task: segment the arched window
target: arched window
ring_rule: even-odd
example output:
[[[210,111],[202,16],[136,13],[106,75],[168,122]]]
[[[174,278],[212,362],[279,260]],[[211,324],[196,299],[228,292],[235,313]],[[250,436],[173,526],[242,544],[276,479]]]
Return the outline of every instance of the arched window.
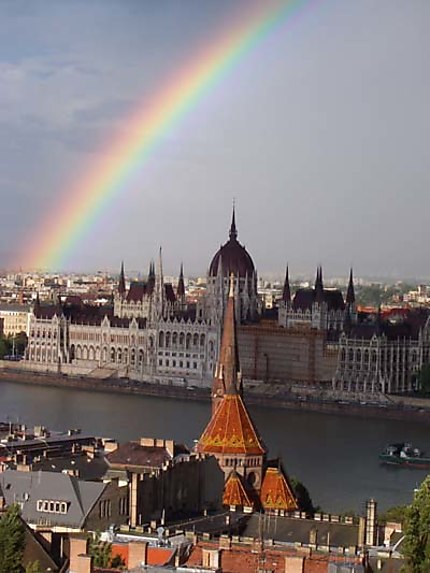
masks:
[[[115,362],[116,357],[115,348],[113,347],[111,347],[110,354],[110,358],[111,362]]]
[[[202,334],[200,336],[200,346],[203,347],[205,346],[205,336],[206,335]]]
[[[173,332],[172,337],[172,346],[177,346],[178,335],[177,332]]]
[[[166,333],[165,342],[166,348],[169,348],[170,346],[170,341],[171,337],[170,332],[168,332]]]
[[[191,334],[189,333],[187,333],[186,338],[186,349],[189,349],[191,344]]]
[[[184,345],[185,336],[184,332],[181,332],[179,336],[179,344],[182,348]]]
[[[193,346],[196,347],[198,346],[199,342],[199,337],[198,333],[195,333],[193,337]]]
[[[162,330],[159,334],[159,347],[163,348],[162,347],[164,346],[164,333]]]

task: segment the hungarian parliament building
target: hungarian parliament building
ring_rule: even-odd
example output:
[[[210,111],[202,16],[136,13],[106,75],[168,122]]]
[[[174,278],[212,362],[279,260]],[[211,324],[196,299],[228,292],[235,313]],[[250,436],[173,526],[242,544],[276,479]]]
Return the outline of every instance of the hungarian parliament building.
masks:
[[[228,239],[214,255],[208,269],[205,295],[196,303],[187,303],[182,268],[176,287],[164,280],[161,248],[156,264],[151,262],[146,282],[132,281],[127,288],[123,265],[112,303],[106,306],[86,305],[74,299],[47,305],[36,302],[30,321],[29,336],[24,365],[30,370],[105,378],[110,376],[157,383],[196,386],[211,386],[218,357],[230,281],[234,284],[234,299],[243,379],[279,384],[332,388],[336,392],[384,394],[408,392],[416,387],[419,369],[429,361],[430,325],[427,311],[418,309],[401,316],[387,319],[380,314],[366,315],[357,311],[352,270],[345,296],[340,290],[324,288],[322,267],[318,267],[314,287],[291,291],[287,267],[282,296],[278,303],[276,315],[266,312],[257,291],[257,273],[251,256],[239,241],[234,209]]]

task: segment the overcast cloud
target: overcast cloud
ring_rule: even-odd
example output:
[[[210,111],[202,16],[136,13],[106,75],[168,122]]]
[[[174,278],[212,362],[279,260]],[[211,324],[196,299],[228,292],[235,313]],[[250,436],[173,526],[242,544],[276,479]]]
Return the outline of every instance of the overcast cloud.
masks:
[[[167,272],[176,273],[182,260],[187,274],[204,274],[216,249],[227,239],[233,196],[236,201],[239,238],[248,248],[260,273],[282,273],[287,260],[293,275],[310,273],[321,262],[327,275],[347,275],[351,263],[359,275],[430,277],[429,236],[430,190],[430,78],[428,60],[430,52],[430,2],[426,0],[323,0],[306,2],[300,14],[264,40],[166,136],[130,186],[124,188],[116,201],[109,204],[63,264],[65,270],[117,269],[124,258],[126,269],[145,271],[161,243]],[[0,1],[0,187],[2,211],[0,265],[13,266],[38,231],[47,211],[89,168],[123,125],[131,111],[151,98],[163,82],[180,69],[232,20],[238,9],[247,10],[250,1],[212,0],[45,0],[41,2]]]

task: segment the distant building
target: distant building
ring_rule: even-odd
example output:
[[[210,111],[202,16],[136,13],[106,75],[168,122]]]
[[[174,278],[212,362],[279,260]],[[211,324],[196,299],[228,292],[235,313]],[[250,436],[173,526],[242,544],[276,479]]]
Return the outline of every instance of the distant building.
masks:
[[[333,379],[333,389],[348,393],[380,394],[395,393],[406,393],[416,389],[418,385],[418,374],[423,364],[430,362],[430,319],[427,311],[417,310],[411,312],[400,321],[395,323],[383,321],[380,312],[372,322],[363,322],[349,327],[340,335],[339,344],[338,364]]]
[[[32,314],[32,307],[20,304],[0,304],[0,319],[3,324],[3,335],[14,337],[17,335],[24,332],[28,337],[29,331],[29,327]]]
[[[282,298],[280,305],[278,319],[279,325],[288,328],[310,328],[327,332],[328,335],[337,334],[343,330],[346,317],[352,322],[356,322],[357,316],[352,268],[350,272],[349,282],[345,302],[341,290],[324,288],[323,283],[322,267],[318,266],[314,288],[299,288],[292,297],[289,282],[289,272],[287,267]]]
[[[74,296],[50,305],[41,304],[38,299],[29,320],[29,339],[23,368],[99,378],[120,377],[164,384],[210,386],[219,354],[223,321],[228,302],[230,274],[234,276],[232,289],[243,378],[261,383],[271,383],[309,387],[330,388],[351,393],[355,388],[373,392],[405,392],[414,387],[417,372],[428,359],[426,331],[422,325],[412,333],[402,331],[401,324],[407,324],[408,318],[396,316],[396,328],[388,327],[380,335],[365,326],[368,316],[357,308],[352,268],[345,296],[339,289],[325,288],[322,267],[318,267],[314,286],[291,291],[288,267],[278,308],[264,309],[257,288],[257,272],[251,256],[238,239],[235,210],[233,210],[228,241],[222,245],[212,258],[206,280],[206,291],[187,299],[182,264],[176,287],[164,280],[161,250],[156,265],[151,261],[147,281],[132,281],[127,285],[123,264],[111,304],[104,306],[85,305]],[[369,350],[376,345],[379,358],[376,371],[372,361],[375,353]]]

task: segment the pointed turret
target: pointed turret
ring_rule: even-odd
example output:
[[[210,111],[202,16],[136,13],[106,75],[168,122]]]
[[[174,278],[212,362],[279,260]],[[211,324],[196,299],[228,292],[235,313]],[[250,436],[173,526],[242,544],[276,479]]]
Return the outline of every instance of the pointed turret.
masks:
[[[289,269],[287,264],[286,271],[285,279],[284,283],[282,299],[284,303],[289,304],[291,301],[291,294],[289,280]]]
[[[271,467],[267,468],[263,481],[260,496],[261,504],[265,511],[283,510],[284,511],[296,511],[298,507],[297,501],[293,492],[292,488],[288,482],[286,475],[282,468],[281,463],[279,468]]]
[[[39,292],[37,292],[36,300],[33,309],[33,314],[38,317],[41,309],[41,305],[40,301]]]
[[[180,270],[179,278],[177,288],[177,294],[178,298],[183,299],[185,296],[185,289],[183,271],[183,263],[181,263]]]
[[[118,294],[123,298],[126,292],[125,276],[124,269],[124,263],[122,260],[119,279],[118,288]]]
[[[317,273],[315,283],[315,302],[319,303],[320,305],[324,300],[324,291],[323,287],[322,270],[322,266],[317,267]]]
[[[242,482],[241,476],[234,469],[226,481],[223,496],[223,505],[229,507],[249,507],[253,508],[254,504],[251,499]]]
[[[229,233],[230,240],[231,239],[237,240],[237,232],[235,218],[235,205],[233,204],[232,218],[231,225]]]
[[[242,394],[242,385],[240,373],[236,331],[234,292],[234,278],[232,274],[230,278],[230,286],[226,310],[224,316],[224,321],[219,359],[217,365],[212,394],[213,408],[214,412],[224,394]]]
[[[355,295],[353,277],[353,270],[351,266],[349,280],[346,297],[346,304],[349,305],[354,305],[355,303]]]

